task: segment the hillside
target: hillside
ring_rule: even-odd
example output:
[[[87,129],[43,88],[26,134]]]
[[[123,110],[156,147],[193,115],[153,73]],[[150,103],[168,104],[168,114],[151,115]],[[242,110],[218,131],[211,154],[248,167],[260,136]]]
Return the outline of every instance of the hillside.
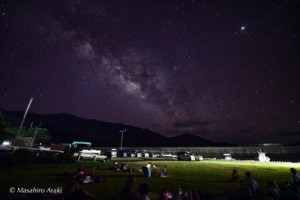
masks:
[[[142,146],[146,147],[153,146],[174,146],[172,147],[181,146],[217,146],[221,145],[232,146],[227,143],[215,143],[197,136],[188,134],[185,134],[173,137],[167,137],[151,131],[150,130],[132,126],[116,123],[105,122],[89,119],[85,119],[68,114],[54,114],[44,115],[29,113],[27,116],[24,126],[29,127],[31,123],[38,124],[42,120],[42,127],[48,129],[49,132],[52,138],[52,142],[57,143],[64,142],[69,143],[76,140],[92,142],[94,146],[120,146],[120,130],[126,129],[127,130],[124,134],[123,146]],[[12,127],[19,126],[23,116],[23,112],[15,111],[9,111],[1,110],[7,123]]]

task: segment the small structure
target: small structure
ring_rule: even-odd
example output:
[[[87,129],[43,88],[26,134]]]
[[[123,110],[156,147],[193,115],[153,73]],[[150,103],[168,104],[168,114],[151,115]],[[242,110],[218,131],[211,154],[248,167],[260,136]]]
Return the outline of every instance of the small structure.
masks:
[[[91,142],[77,141],[73,141],[70,146],[71,148],[75,148],[74,149],[82,146],[83,147],[91,147],[92,143]]]
[[[13,144],[15,144],[12,146],[25,147],[30,147],[31,142],[33,139],[33,137],[26,137],[20,138],[22,137],[16,137]]]
[[[258,158],[259,162],[270,162],[270,158],[266,156],[266,153],[261,151],[261,149],[260,149],[256,152],[258,152]]]
[[[231,154],[227,153],[223,154],[225,156],[225,160],[229,161],[233,160]]]
[[[203,156],[199,155],[200,156],[197,156],[199,161],[200,161],[204,160]]]
[[[101,150],[89,150],[83,149],[85,150],[81,150],[79,153],[78,157],[78,161],[80,161],[81,158],[86,159],[93,159],[94,161],[99,160],[104,160],[104,162],[107,158],[107,156],[103,155],[101,155]]]
[[[117,156],[117,149],[111,149],[111,158],[116,158]]]

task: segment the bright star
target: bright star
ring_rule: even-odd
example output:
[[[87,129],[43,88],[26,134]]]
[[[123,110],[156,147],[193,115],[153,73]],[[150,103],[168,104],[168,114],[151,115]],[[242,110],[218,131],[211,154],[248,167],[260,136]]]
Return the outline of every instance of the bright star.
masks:
[[[246,34],[249,39],[252,40],[253,40],[252,36],[246,31],[246,26],[241,26],[240,31],[241,31]]]

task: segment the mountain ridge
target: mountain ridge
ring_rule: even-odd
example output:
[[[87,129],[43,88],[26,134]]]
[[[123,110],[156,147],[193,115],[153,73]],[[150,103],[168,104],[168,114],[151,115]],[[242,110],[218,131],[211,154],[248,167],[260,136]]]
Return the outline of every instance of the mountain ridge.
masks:
[[[175,147],[184,146],[188,147],[199,146],[221,146],[238,146],[224,142],[220,143],[215,142],[193,135],[187,133],[171,137],[164,136],[151,130],[124,124],[100,121],[93,119],[86,119],[66,113],[50,114],[44,114],[28,113],[24,126],[29,127],[31,122],[37,124],[42,121],[42,127],[48,129],[49,133],[53,139],[53,143],[60,143],[62,142],[69,143],[73,141],[79,140],[92,142],[93,146],[120,146],[120,135],[119,130],[127,129],[124,135],[123,145],[135,147],[139,146],[150,147],[150,146],[157,147]],[[15,127],[20,125],[24,112],[18,111],[7,111],[0,109],[5,119],[10,125]]]

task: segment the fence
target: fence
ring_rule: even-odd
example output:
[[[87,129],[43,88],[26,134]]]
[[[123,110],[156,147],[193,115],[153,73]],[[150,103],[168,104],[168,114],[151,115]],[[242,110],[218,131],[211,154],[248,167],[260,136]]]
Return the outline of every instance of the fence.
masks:
[[[260,148],[269,157],[274,161],[287,161],[300,162],[300,150],[299,146],[261,146],[263,147],[257,146],[253,147],[123,147],[123,150],[128,151],[133,151],[135,150],[142,151],[142,150],[153,153],[168,153],[175,154],[180,151],[189,151],[194,154],[201,155],[205,158],[224,158],[224,154],[231,154],[234,159],[247,160],[257,160],[258,155],[257,150],[258,152]],[[117,147],[97,147],[97,149],[101,149],[103,151],[110,151],[111,149]]]

